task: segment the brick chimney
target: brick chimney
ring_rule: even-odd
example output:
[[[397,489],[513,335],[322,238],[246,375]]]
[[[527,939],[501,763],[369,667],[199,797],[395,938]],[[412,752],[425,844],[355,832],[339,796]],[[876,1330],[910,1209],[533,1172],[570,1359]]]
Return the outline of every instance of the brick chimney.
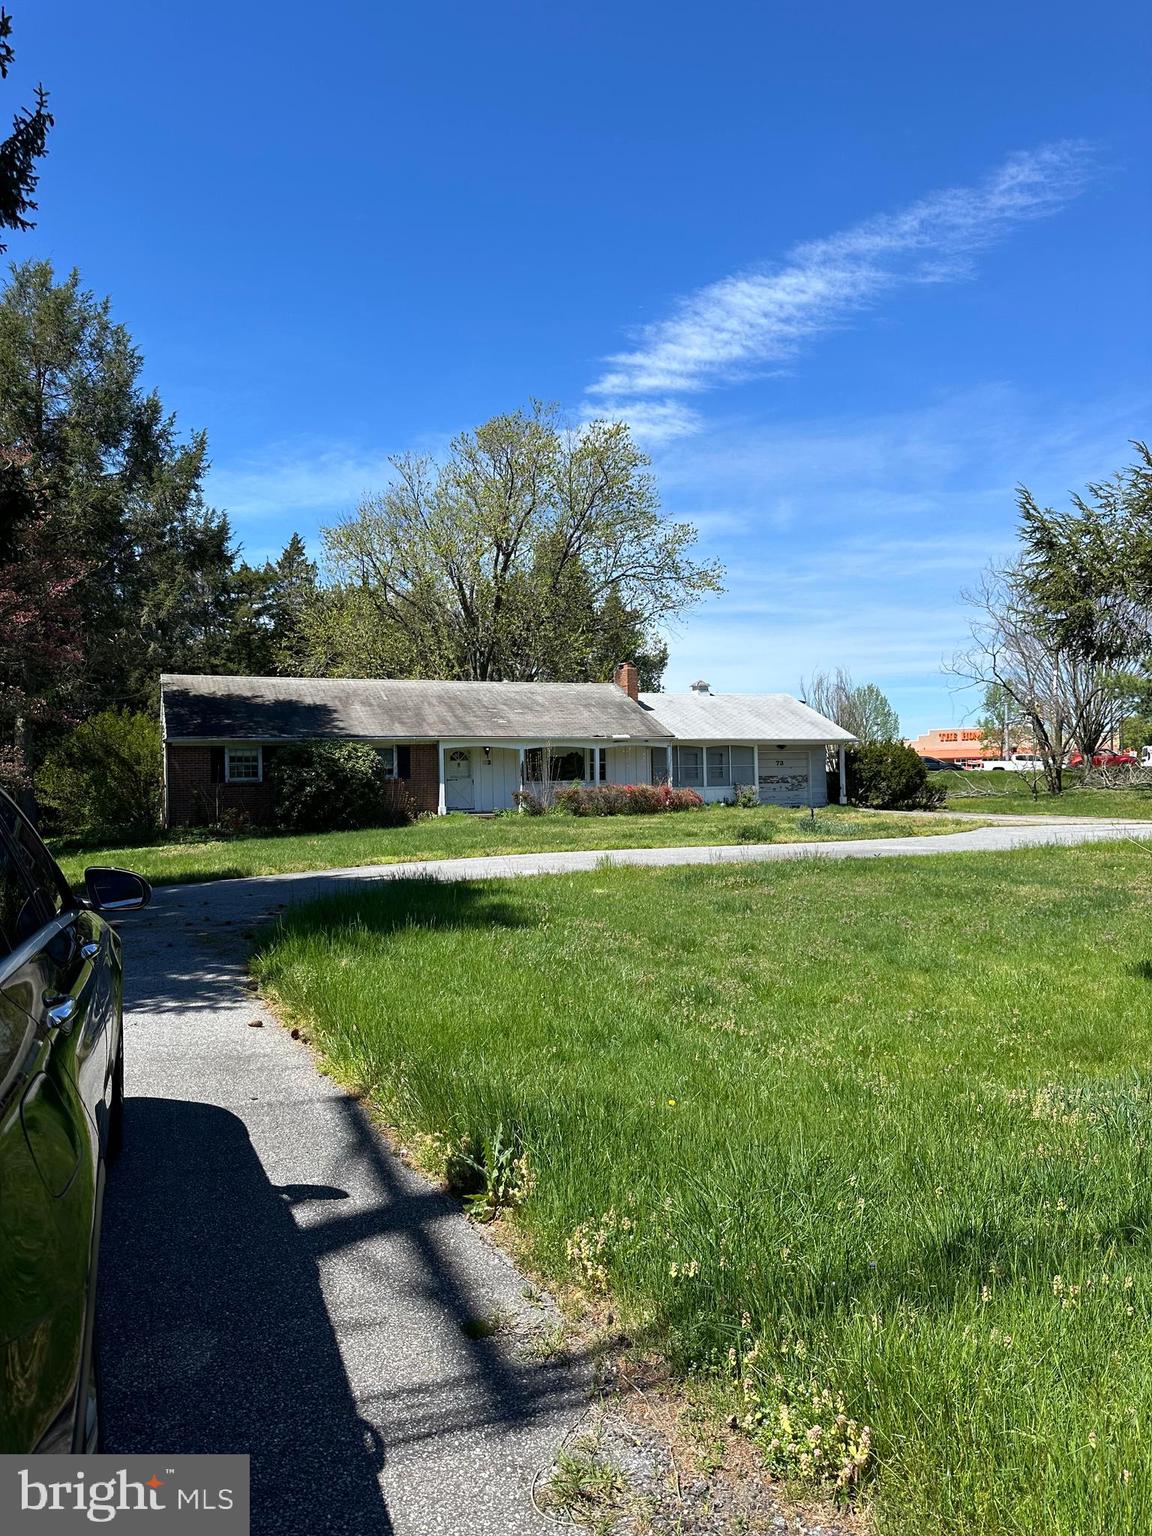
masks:
[[[633,701],[638,701],[639,690],[638,681],[638,670],[633,662],[620,662],[615,668],[613,680],[617,686],[627,693]]]

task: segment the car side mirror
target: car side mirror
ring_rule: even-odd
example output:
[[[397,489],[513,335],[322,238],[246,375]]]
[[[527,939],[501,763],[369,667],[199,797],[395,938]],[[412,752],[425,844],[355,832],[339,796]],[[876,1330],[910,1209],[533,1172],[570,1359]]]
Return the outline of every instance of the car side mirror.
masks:
[[[150,884],[141,876],[122,869],[107,867],[90,867],[85,870],[84,880],[88,904],[92,909],[102,912],[116,912],[134,910],[145,907],[151,901],[152,891]]]

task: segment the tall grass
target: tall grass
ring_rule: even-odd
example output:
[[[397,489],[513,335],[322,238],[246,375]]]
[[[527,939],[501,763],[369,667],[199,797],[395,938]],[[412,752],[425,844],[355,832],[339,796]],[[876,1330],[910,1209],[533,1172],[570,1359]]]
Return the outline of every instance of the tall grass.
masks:
[[[945,789],[947,809],[1001,813],[1152,819],[1152,788],[1143,787],[1115,788],[1084,788],[1080,771],[1070,770],[1066,773],[1063,793],[1057,796],[1047,793],[1042,778],[1034,795],[1032,776],[1007,770],[996,772],[974,771],[947,771],[930,774],[930,782]]]
[[[543,1272],[601,1289],[682,1368],[709,1371],[738,1394],[746,1428],[778,1470],[849,1490],[859,1468],[883,1531],[909,1536],[1144,1536],[1152,1527],[1152,1098],[1147,1017],[1152,996],[1152,857],[1142,848],[1114,846],[916,860],[655,871],[601,870],[583,876],[448,886],[412,881],[292,913],[255,961],[259,976],[312,1024],[324,1052],[408,1129],[437,1136],[449,1156],[500,1146],[532,1260]]]

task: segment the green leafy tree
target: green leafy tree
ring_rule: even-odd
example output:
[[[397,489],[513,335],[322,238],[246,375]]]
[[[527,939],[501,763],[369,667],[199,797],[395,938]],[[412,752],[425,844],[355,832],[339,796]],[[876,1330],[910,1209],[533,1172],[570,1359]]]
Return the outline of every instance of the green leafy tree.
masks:
[[[14,116],[11,132],[0,144],[0,229],[26,231],[35,226],[28,217],[38,206],[32,196],[38,183],[37,161],[46,153],[47,137],[54,120],[47,108],[47,94],[41,85],[35,90],[35,105],[31,108],[21,108]],[[6,79],[16,54],[11,42],[12,20],[8,13],[0,8],[0,78]],[[6,244],[0,242],[0,253],[7,249]]]
[[[52,811],[56,828],[64,833],[110,835],[155,830],[161,823],[161,741],[156,719],[140,712],[110,710],[97,713],[71,730],[48,754],[36,775],[39,800]]]
[[[381,493],[366,499],[352,518],[323,532],[330,585],[307,619],[313,669],[337,673],[487,679],[598,679],[609,675],[614,661],[642,657],[646,683],[657,684],[665,659],[658,628],[722,585],[719,566],[693,558],[694,528],[663,518],[647,463],[623,423],[598,421],[573,432],[562,430],[554,411],[538,406],[497,418],[455,440],[443,465],[412,457],[395,459],[396,479]]]
[[[851,733],[862,743],[900,740],[900,724],[898,715],[878,686],[872,683],[856,685],[847,669],[837,668],[835,672],[818,671],[808,682],[801,680],[801,694],[810,707]]]

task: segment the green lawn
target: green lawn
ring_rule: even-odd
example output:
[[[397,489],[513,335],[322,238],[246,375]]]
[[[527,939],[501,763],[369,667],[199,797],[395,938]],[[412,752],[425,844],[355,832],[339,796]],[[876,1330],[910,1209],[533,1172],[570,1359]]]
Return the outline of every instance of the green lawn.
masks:
[[[906,860],[638,870],[447,886],[412,880],[291,912],[253,962],[259,978],[311,1031],[339,1075],[365,1086],[389,1117],[458,1172],[483,1164],[489,1189],[513,1197],[529,1259],[542,1273],[608,1292],[637,1339],[663,1348],[677,1367],[713,1373],[718,1413],[735,1405],[770,1466],[787,1476],[813,1477],[862,1457],[879,1530],[909,1536],[1140,1536],[1152,1529],[1152,1090],[1148,1017],[1152,993],[1152,852],[1118,845]]]
[[[53,848],[69,881],[81,882],[85,866],[104,863],[131,868],[155,883],[173,883],[442,858],[541,851],[778,842],[940,833],[964,829],[936,813],[915,819],[879,816],[836,806],[817,811],[814,821],[807,812],[775,807],[749,809],[715,806],[696,811],[644,816],[579,818],[557,813],[542,817],[509,815],[487,820],[463,814],[423,819],[407,827],[296,835],[251,835],[224,839],[205,832],[166,834],[164,840],[116,848],[84,848],[61,842]]]
[[[1031,777],[1015,772],[980,772],[942,772],[929,775],[930,781],[943,787],[947,793],[946,808],[955,811],[987,811],[999,814],[1052,814],[1070,816],[1111,817],[1142,819],[1152,818],[1152,788],[1114,789],[1082,789],[1077,774],[1066,775],[1066,788],[1060,796],[1049,795],[1041,784],[1039,796],[1033,796]]]

